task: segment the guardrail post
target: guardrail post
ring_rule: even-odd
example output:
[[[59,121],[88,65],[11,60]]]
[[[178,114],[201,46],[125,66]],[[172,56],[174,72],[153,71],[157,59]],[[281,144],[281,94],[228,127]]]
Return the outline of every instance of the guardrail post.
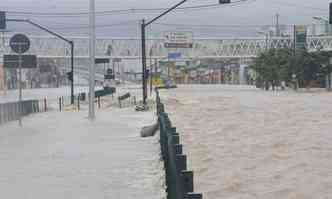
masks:
[[[193,176],[193,172],[191,171],[182,171],[182,177],[184,188],[185,193],[192,193],[194,190]]]
[[[182,170],[183,171],[187,170],[187,159],[186,155],[184,155],[180,154],[182,155],[178,155],[174,156],[176,157],[175,163],[176,161],[177,171],[179,174]]]
[[[183,148],[182,144],[177,144],[174,146],[175,148],[176,155],[177,154],[179,155],[183,153]]]
[[[47,100],[48,99],[44,98],[44,111],[47,112]]]
[[[3,106],[4,105],[0,104],[0,124],[4,123],[3,122]]]
[[[62,109],[62,98],[60,96],[59,101],[59,110],[61,113]]]
[[[65,105],[65,101],[63,96],[61,97],[62,99],[62,111],[64,109]]]
[[[80,106],[81,94],[78,95],[77,103],[78,111],[80,111]]]

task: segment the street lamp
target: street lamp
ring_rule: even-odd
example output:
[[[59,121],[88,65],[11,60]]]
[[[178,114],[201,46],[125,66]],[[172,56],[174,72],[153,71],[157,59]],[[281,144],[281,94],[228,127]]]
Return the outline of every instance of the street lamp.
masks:
[[[94,120],[95,118],[95,107],[94,103],[95,97],[95,90],[94,92],[95,86],[95,37],[96,39],[95,32],[95,0],[90,0],[89,9],[89,30],[90,28],[89,35],[89,60],[90,64],[89,71],[89,112],[88,116],[90,120]]]
[[[151,20],[147,22],[143,19],[142,21],[141,28],[141,35],[142,53],[142,78],[143,96],[143,107],[145,111],[147,107],[146,99],[147,100],[147,75],[146,64],[147,66],[146,59],[146,32],[145,30],[147,26],[148,26],[157,20],[170,12],[186,2],[188,0],[182,0],[182,1],[178,3],[172,7],[156,17]]]
[[[145,29],[150,25],[173,10],[177,8],[186,2],[188,1],[186,0],[182,0],[182,1],[178,3],[151,20],[147,22],[143,19],[142,21],[141,28],[141,35],[142,55],[142,77],[143,97],[143,107],[145,111],[147,107],[146,101],[147,99],[147,79],[146,60],[146,33]],[[219,0],[219,4],[227,4],[231,3],[231,0]]]

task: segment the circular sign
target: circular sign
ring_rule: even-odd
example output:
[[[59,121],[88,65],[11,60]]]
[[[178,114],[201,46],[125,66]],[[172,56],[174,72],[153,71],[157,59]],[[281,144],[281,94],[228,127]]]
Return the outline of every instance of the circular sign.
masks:
[[[10,44],[11,49],[15,52],[19,54],[22,54],[29,50],[30,46],[30,41],[28,37],[26,35],[22,34],[15,34],[10,40],[9,44]]]

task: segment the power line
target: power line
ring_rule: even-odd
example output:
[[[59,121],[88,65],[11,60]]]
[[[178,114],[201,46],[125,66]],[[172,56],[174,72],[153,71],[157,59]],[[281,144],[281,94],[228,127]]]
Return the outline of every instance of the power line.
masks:
[[[110,24],[104,24],[96,25],[96,28],[104,28],[118,26],[126,26],[137,25],[139,21],[135,20],[130,20],[132,21],[125,21],[120,23]],[[67,26],[65,26],[69,24],[56,24],[59,25],[66,25],[63,27],[59,27],[53,26],[55,27],[50,27],[51,29],[60,30],[67,30],[84,29],[88,29],[89,27],[89,25],[87,24],[83,24]]]
[[[236,24],[220,25],[204,24],[206,25],[198,24],[182,24],[164,23],[156,23],[154,24],[165,26],[177,26],[181,27],[185,26],[190,27],[209,27],[213,28],[214,27],[218,28],[231,27],[258,27],[269,26],[273,26],[270,24]],[[288,24],[281,24],[281,26],[292,26],[294,25]]]
[[[294,3],[284,2],[275,1],[271,0],[273,1],[270,0],[269,3],[275,4],[283,6],[294,7],[300,7],[302,8],[314,10],[326,11],[329,9],[326,9],[315,7],[303,5]]]
[[[97,17],[98,16],[115,15],[128,14],[134,14],[149,13],[151,14],[156,12],[160,12],[169,9],[167,8],[134,8],[132,9],[124,9],[116,10],[102,11],[96,12]],[[16,11],[7,11],[7,13],[12,15],[19,16],[27,15],[30,16],[42,16],[63,17],[79,17],[84,16],[90,14],[87,12],[78,12],[74,13],[72,12],[52,13],[38,12]],[[220,7],[227,7],[241,4],[242,3],[250,1],[251,0],[238,0],[228,4],[221,4],[217,3],[211,4],[201,5],[182,7],[178,8],[175,10],[176,12],[180,11],[193,10],[202,9],[206,9]]]

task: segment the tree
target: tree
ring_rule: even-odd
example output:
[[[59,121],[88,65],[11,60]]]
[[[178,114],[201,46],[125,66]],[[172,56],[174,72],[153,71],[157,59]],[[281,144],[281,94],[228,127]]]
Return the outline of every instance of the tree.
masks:
[[[322,77],[328,77],[328,88],[331,88],[331,79],[330,75],[332,71],[332,66],[329,62],[329,58],[332,54],[331,52],[323,51],[309,52],[305,50],[298,50],[294,53],[293,49],[285,48],[280,48],[278,49],[270,49],[258,55],[253,61],[252,65],[250,66],[257,74],[256,81],[256,85],[261,88],[264,87],[267,91],[271,85],[273,90],[283,81],[288,85],[292,83],[292,75],[295,74],[298,83],[300,87],[310,88],[314,81],[322,81]]]
[[[292,50],[285,48],[281,49],[271,49],[265,52],[261,53],[258,57],[254,59],[253,63],[251,66],[252,69],[256,71],[257,75],[258,75],[256,79],[258,87],[264,86],[267,91],[271,85],[273,90],[278,86],[279,86],[281,81],[287,82],[291,80],[291,62]]]

